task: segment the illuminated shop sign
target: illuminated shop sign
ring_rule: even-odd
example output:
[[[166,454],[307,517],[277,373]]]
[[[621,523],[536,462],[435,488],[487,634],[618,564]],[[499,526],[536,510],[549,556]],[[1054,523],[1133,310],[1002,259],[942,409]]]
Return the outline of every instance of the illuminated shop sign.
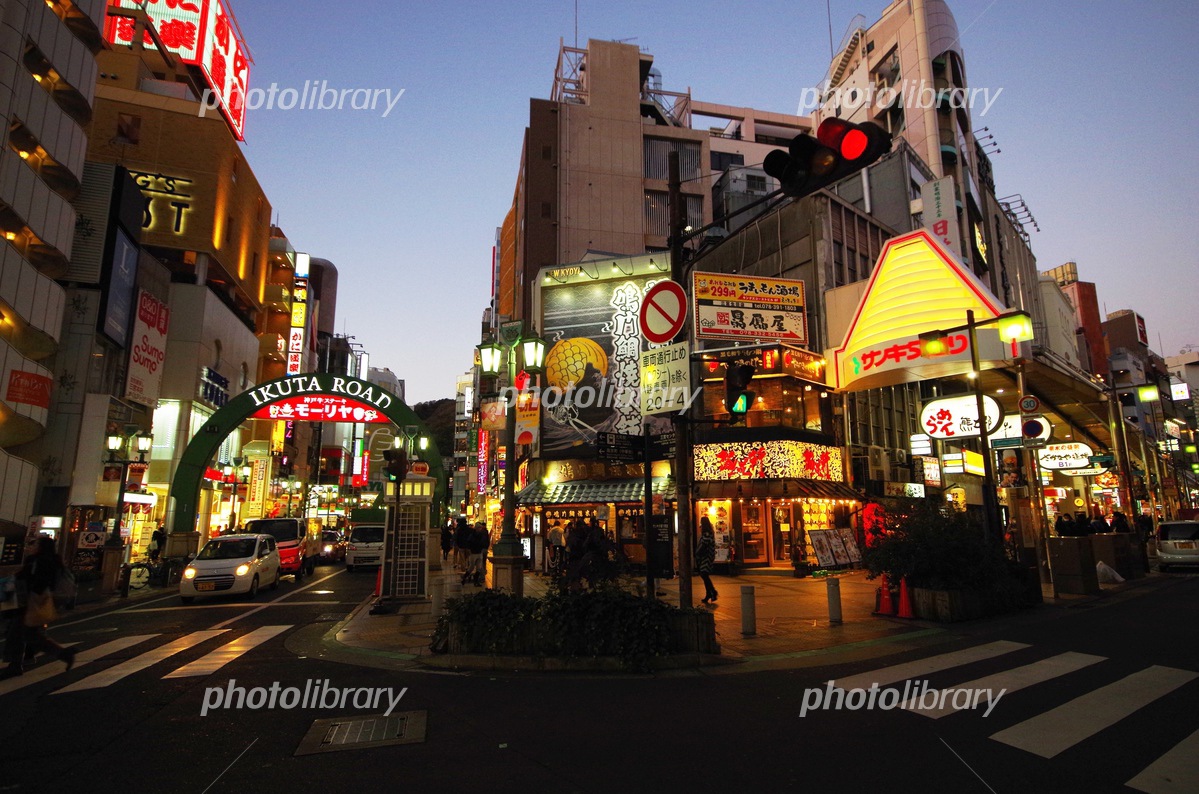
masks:
[[[922,409],[920,424],[931,438],[941,439],[979,436],[977,400],[975,396],[960,396],[929,401]],[[983,400],[989,436],[999,427],[1004,417],[1003,409],[995,399],[984,395]]]
[[[952,453],[947,453],[942,456],[944,474],[969,474],[983,477],[985,473],[983,458],[981,454],[968,450],[962,450]]]
[[[335,422],[378,423],[391,421],[374,407],[349,398],[320,395],[308,395],[289,398],[264,406],[251,415],[251,419],[294,420],[314,422],[330,421]]]
[[[756,375],[782,374],[817,383],[825,383],[825,359],[819,354],[785,345],[778,346],[744,347],[735,349],[704,352],[703,378],[711,380],[724,378],[727,362],[749,363],[755,367]]]
[[[804,282],[800,280],[760,278],[697,272],[693,274],[694,319],[696,336],[700,338],[735,340],[753,339],[785,341],[800,344],[807,343],[807,333]]]
[[[142,227],[145,231],[181,235],[185,233],[187,221],[193,210],[191,190],[193,180],[179,176],[129,170],[130,175],[141,190],[145,201]]]
[[[1039,451],[1039,461],[1042,468],[1058,470],[1067,469],[1084,469],[1090,466],[1090,457],[1094,454],[1091,447],[1086,444],[1075,442],[1048,445]]]
[[[225,405],[228,401],[229,397],[228,389],[229,385],[229,380],[211,368],[201,367],[198,395],[203,402],[218,408]]]
[[[248,89],[249,63],[248,50],[236,21],[223,0],[111,0],[110,5],[133,10],[144,10],[150,18],[164,47],[183,63],[201,67],[213,96],[217,99],[222,113],[238,140],[244,140],[245,100]],[[132,17],[110,16],[105,25],[105,39],[112,44],[132,46],[136,23]],[[155,47],[151,35],[145,34],[142,45],[150,50]]]
[[[288,353],[286,369],[286,374],[290,376],[297,375],[302,371],[302,363],[307,315],[308,289],[309,285],[307,277],[296,275],[293,282],[292,293],[292,307],[288,346]],[[307,254],[304,258],[307,264]]]
[[[780,440],[763,442],[711,444],[696,445],[694,449],[694,476],[696,480],[781,479],[811,479],[838,482],[844,482],[841,448],[796,441]]]

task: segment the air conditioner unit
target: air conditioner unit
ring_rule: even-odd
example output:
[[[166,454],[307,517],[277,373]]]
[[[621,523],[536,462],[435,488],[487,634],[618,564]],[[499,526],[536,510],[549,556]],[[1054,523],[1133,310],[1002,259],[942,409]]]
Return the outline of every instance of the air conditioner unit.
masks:
[[[901,449],[892,450],[892,460],[895,465],[900,466],[905,466],[908,461],[908,451]]]
[[[886,449],[880,446],[870,446],[868,449],[868,461],[870,473],[870,479],[885,481],[889,479],[890,471],[890,461]]]

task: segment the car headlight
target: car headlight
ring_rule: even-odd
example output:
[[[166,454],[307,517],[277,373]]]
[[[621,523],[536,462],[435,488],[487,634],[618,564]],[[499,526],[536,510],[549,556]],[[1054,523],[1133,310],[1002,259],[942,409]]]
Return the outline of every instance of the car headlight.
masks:
[[[190,580],[196,577],[197,572],[194,567],[188,566],[183,573],[183,578]]]
[[[242,576],[247,574],[250,570],[250,566],[247,564],[239,565],[235,572],[237,576]]]
[[[324,545],[324,553],[331,553],[334,546],[330,545],[326,545],[325,547]]]

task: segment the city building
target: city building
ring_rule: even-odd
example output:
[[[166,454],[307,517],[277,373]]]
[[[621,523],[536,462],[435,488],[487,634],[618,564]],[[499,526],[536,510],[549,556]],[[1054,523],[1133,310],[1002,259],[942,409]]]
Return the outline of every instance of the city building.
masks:
[[[4,385],[0,409],[0,566],[19,563],[27,533],[40,528],[56,534],[64,516],[57,506],[66,500],[61,490],[48,500],[41,499],[38,483],[44,470],[59,483],[70,481],[73,457],[58,456],[50,462],[37,443],[52,424],[50,408],[58,377],[51,363],[60,350],[64,324],[72,314],[66,290],[56,282],[68,273],[78,218],[73,202],[81,192],[88,146],[87,127],[93,116],[97,73],[96,54],[104,49],[105,0],[71,2],[13,1],[0,4],[0,115],[8,141],[0,150],[0,247],[0,377]],[[97,460],[104,445],[96,444]]]

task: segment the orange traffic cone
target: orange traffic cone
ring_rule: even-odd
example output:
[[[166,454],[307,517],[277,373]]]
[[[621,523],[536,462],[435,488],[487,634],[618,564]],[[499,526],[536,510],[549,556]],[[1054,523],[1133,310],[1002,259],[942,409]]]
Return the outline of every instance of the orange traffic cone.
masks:
[[[911,599],[905,576],[901,581],[899,597],[898,617],[903,618],[914,618]]]
[[[885,615],[894,615],[894,606],[892,600],[890,589],[886,576],[884,574],[881,579],[878,614]]]
[[[380,566],[377,573],[376,583],[373,595],[376,597],[380,596],[381,592],[382,574],[382,566]]]

